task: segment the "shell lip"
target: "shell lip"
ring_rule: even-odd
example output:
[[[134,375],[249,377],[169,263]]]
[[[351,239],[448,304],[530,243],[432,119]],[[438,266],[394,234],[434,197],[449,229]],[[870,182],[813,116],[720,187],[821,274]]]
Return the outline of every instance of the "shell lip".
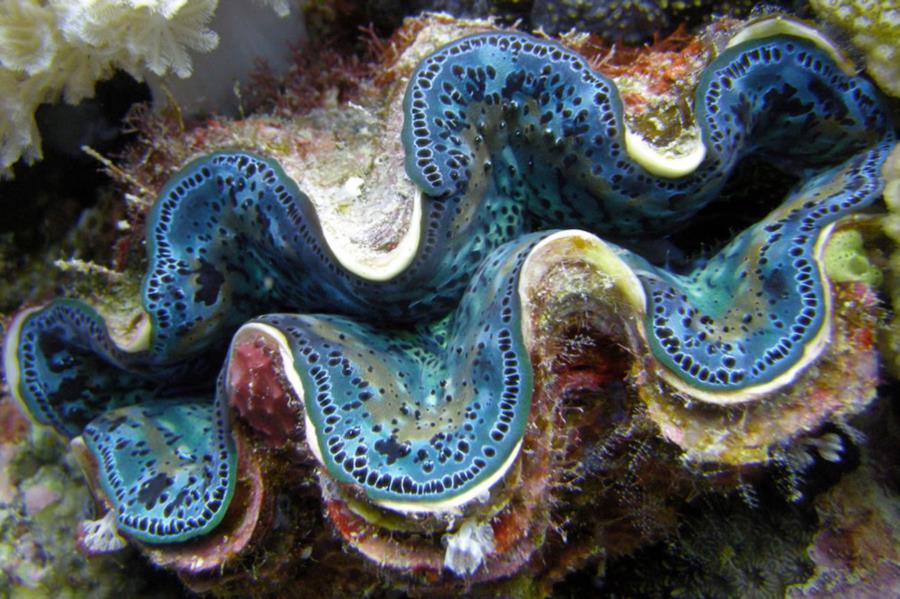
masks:
[[[22,376],[18,353],[22,328],[26,320],[33,314],[41,310],[47,306],[38,306],[23,310],[16,314],[7,331],[3,348],[3,360],[4,374],[9,392],[21,414],[31,422],[47,424],[31,411],[21,389]]]
[[[846,75],[852,77],[858,74],[859,70],[851,59],[836,45],[810,24],[791,16],[782,13],[763,17],[750,22],[732,37],[728,41],[725,48],[731,48],[741,43],[763,39],[781,35],[787,35],[808,41],[829,55],[830,57]]]
[[[629,156],[651,174],[666,178],[679,178],[694,173],[706,157],[706,145],[699,136],[695,139],[688,139],[681,146],[685,151],[677,155],[666,148],[660,148],[634,131],[626,124],[624,137],[625,149]]]
[[[340,245],[324,226],[322,230],[325,241],[338,263],[349,272],[365,280],[375,282],[387,282],[403,273],[413,262],[418,252],[423,228],[423,205],[425,194],[420,189],[413,197],[409,227],[395,247],[387,252],[368,251],[370,252],[353,251]]]

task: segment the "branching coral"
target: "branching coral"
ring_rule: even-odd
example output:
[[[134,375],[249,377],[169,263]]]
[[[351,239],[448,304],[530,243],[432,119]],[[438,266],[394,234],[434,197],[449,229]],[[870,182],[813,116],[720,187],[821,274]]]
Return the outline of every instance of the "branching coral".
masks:
[[[30,416],[70,437],[81,434],[120,531],[152,545],[207,538],[226,517],[239,480],[252,480],[240,438],[292,455],[294,468],[316,470],[326,512],[344,541],[375,561],[413,576],[439,577],[445,569],[478,583],[512,575],[540,551],[553,521],[547,490],[558,481],[553,462],[581,437],[597,452],[584,480],[604,469],[602,429],[617,429],[614,395],[576,427],[559,414],[564,399],[616,376],[631,365],[641,401],[672,404],[683,418],[728,420],[749,404],[765,417],[799,384],[793,399],[819,392],[809,381],[824,377],[814,367],[866,302],[839,302],[824,272],[823,249],[836,219],[873,203],[884,184],[880,169],[895,139],[878,96],[867,80],[845,73],[809,35],[776,35],[756,27],[704,68],[692,105],[700,136],[691,162],[660,152],[627,127],[616,83],[592,71],[582,58],[555,42],[512,32],[488,32],[449,43],[422,61],[411,74],[404,101],[388,119],[402,130],[408,176],[418,187],[410,199],[410,217],[388,249],[360,256],[330,234],[316,206],[277,161],[242,151],[217,152],[192,161],[165,185],[148,221],[148,270],[143,282],[144,331],[127,345],[110,335],[101,316],[84,303],[62,299],[16,317],[5,350],[7,381]],[[539,231],[551,227],[588,226],[618,239],[657,235],[689,220],[718,194],[738,160],[753,153],[803,174],[800,183],[777,208],[687,275],[678,275],[582,230]],[[583,333],[586,342],[563,344],[576,354],[590,347],[625,347],[614,360],[598,351],[581,371],[561,363],[557,372],[532,356],[549,356],[544,327],[566,338]],[[758,445],[761,452],[792,440],[844,406],[840,397],[812,414],[801,429],[778,430]],[[668,482],[669,467],[639,456],[629,461],[644,476]],[[584,280],[583,310],[543,309],[557,296],[576,297]],[[228,338],[232,341],[215,389],[211,382]],[[699,461],[733,467],[708,451]],[[551,273],[561,273],[557,287],[546,285]],[[683,434],[666,451],[682,451]],[[372,170],[400,162],[398,154]],[[299,314],[256,314],[299,309]]]

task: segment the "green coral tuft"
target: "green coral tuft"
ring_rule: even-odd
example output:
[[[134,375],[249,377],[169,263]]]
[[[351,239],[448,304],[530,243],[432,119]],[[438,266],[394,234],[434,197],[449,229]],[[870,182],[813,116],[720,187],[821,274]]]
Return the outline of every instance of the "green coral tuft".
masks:
[[[900,10],[895,3],[872,0],[811,0],[810,4],[820,17],[846,31],[851,37],[852,43],[865,53],[867,71],[885,92],[893,96],[900,97]]]
[[[825,252],[825,265],[828,276],[833,282],[861,282],[875,286],[879,285],[882,281],[882,272],[870,262],[865,252],[862,236],[858,230],[849,229],[836,232],[830,240]]]

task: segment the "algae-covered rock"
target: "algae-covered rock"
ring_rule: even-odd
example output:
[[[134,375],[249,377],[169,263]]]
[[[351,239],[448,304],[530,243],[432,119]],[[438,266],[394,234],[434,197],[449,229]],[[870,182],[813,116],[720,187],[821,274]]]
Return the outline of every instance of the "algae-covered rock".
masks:
[[[56,597],[69,598],[103,598],[120,594],[131,597],[179,597],[181,589],[162,577],[145,574],[146,566],[131,552],[115,558],[87,559],[75,548],[74,525],[92,506],[90,492],[65,446],[54,433],[42,427],[25,428],[7,397],[0,399],[0,596],[16,599]]]

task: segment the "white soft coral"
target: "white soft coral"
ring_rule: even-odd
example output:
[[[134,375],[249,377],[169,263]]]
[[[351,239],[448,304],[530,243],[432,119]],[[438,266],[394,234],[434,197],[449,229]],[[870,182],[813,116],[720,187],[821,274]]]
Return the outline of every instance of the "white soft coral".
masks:
[[[290,14],[290,0],[257,0],[260,4],[269,5],[279,17],[284,17]]]
[[[184,79],[191,74],[192,66],[188,50],[209,51],[218,44],[218,36],[207,27],[217,6],[217,0],[83,0],[79,2],[68,0],[57,0],[59,4],[60,24],[64,36],[71,43],[94,51],[99,57],[106,57],[140,79],[145,68],[158,75],[165,75],[170,69]]]
[[[132,27],[133,36],[128,39],[126,45],[132,57],[142,57],[151,71],[158,75],[163,75],[170,67],[181,79],[190,76],[192,67],[187,48],[205,53],[218,45],[218,36],[206,27],[216,8],[217,0],[184,2],[168,17],[164,14],[149,12],[145,21]],[[174,4],[172,1],[164,4]]]
[[[30,162],[41,157],[38,143],[39,137],[34,119],[34,113],[39,103],[34,101],[26,88],[23,78],[11,70],[0,68],[0,174],[23,156]]]
[[[74,103],[93,95],[96,82],[107,78],[117,69],[123,69],[140,80],[148,71],[162,76],[171,71],[184,79],[193,71],[190,51],[207,52],[217,45],[218,37],[208,26],[219,0],[0,0],[0,175],[9,174],[10,167],[23,156],[29,161],[40,157],[40,139],[34,124],[34,113],[40,103],[57,101],[62,94],[67,102]],[[263,0],[280,13],[287,10],[288,0]]]
[[[36,1],[7,0],[0,3],[0,65],[11,71],[19,71],[29,74],[34,74],[48,69],[52,64],[58,45],[56,17],[51,9]]]

